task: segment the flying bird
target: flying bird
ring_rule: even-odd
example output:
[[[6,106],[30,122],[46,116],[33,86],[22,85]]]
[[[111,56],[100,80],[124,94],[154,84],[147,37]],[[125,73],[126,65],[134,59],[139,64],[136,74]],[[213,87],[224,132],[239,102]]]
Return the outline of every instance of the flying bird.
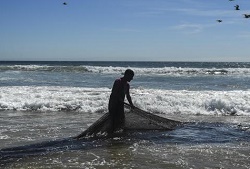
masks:
[[[250,18],[250,14],[243,14],[245,18]]]
[[[220,23],[223,21],[221,20],[215,20]]]
[[[235,10],[240,10],[239,7],[239,5],[234,6],[235,8]]]
[[[63,5],[67,5],[66,1],[65,3],[64,1]]]

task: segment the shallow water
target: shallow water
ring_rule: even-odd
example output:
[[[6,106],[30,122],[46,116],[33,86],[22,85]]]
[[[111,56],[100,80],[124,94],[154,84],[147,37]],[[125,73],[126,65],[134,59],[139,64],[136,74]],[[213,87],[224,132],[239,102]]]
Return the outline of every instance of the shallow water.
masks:
[[[75,112],[52,112],[48,113],[34,112],[8,112],[0,111],[1,119],[0,127],[1,135],[1,154],[0,163],[2,167],[7,168],[110,168],[198,168],[248,168],[250,164],[249,160],[250,150],[250,128],[249,118],[241,116],[189,116],[182,115],[172,119],[184,121],[188,119],[185,124],[172,131],[165,131],[131,132],[123,134],[119,134],[113,138],[86,139],[78,140],[70,138],[75,136],[85,129],[98,118],[103,114],[83,114]]]

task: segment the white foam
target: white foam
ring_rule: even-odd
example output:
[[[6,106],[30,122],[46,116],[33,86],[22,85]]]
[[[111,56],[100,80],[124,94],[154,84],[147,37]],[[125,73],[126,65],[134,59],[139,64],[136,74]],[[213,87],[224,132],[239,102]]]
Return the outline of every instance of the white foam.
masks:
[[[63,111],[61,110],[69,111],[76,110],[74,111],[93,112],[98,112],[101,108],[104,112],[104,105],[106,105],[110,90],[107,88],[102,88],[94,89],[88,88],[66,87],[46,87],[24,86],[17,86],[13,87],[1,87],[0,98],[0,110],[33,110],[38,111],[36,110],[43,111]]]
[[[131,89],[131,95],[136,106],[140,108],[154,113],[169,114],[188,114],[196,115],[200,114],[207,115],[250,115],[250,91],[234,90],[236,91],[197,91],[175,90],[170,90],[148,89],[138,88],[136,89]],[[103,113],[108,111],[108,101],[111,89],[107,88],[88,88],[74,87],[44,86],[40,87],[34,86],[14,86],[12,87],[0,87],[0,110],[39,111],[76,111],[86,113]]]
[[[167,90],[139,90],[133,92],[140,93],[141,91],[141,96],[136,100],[137,104],[142,106],[142,108],[150,111],[162,113],[171,113],[178,114],[182,113],[189,114],[195,114],[216,115],[220,114],[227,115],[250,115],[250,91],[203,91]]]

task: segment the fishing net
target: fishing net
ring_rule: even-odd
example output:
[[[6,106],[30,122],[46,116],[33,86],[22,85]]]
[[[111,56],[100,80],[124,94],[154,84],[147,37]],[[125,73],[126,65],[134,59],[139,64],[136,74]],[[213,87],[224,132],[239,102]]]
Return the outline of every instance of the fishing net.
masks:
[[[177,121],[161,117],[145,111],[138,108],[130,109],[129,110],[129,105],[125,104],[125,109],[126,107],[125,114],[125,124],[123,128],[124,133],[125,132],[130,131],[135,131],[156,130],[172,130],[181,125],[182,123],[179,121]],[[108,133],[111,129],[111,119],[109,113],[106,113],[88,128],[79,135],[74,138],[80,138],[88,136],[93,136],[104,135]]]

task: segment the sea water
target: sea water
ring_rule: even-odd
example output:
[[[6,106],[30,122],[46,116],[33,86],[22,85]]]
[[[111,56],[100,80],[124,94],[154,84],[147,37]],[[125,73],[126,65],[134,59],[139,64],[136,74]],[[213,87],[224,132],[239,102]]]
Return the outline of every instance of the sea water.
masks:
[[[250,63],[180,62],[0,62],[0,165],[4,168],[151,168],[249,168],[250,164],[250,89]],[[135,71],[134,79],[130,82],[132,99],[136,107],[163,117],[186,122],[184,125],[172,131],[154,131],[129,133],[112,138],[75,140],[71,138],[79,134],[108,111],[108,101],[112,86],[115,79],[121,77],[124,71],[129,68]]]

